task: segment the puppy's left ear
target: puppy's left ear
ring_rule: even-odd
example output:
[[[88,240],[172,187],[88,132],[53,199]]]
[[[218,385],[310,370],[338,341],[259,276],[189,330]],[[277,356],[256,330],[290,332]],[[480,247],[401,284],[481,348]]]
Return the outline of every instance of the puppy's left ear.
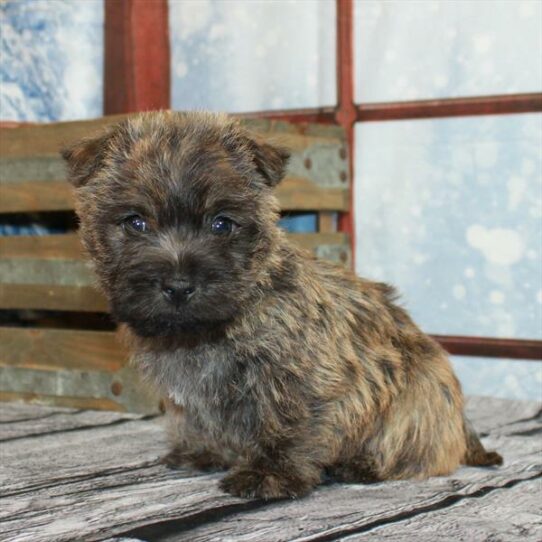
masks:
[[[286,172],[286,168],[290,157],[290,153],[287,149],[275,146],[265,142],[252,139],[250,139],[249,146],[254,158],[255,163],[258,171],[264,178],[269,186],[276,186],[283,178]]]
[[[99,170],[102,165],[103,161],[110,137],[110,133],[106,133],[94,138],[84,139],[72,145],[61,150],[62,157],[66,160],[68,167],[68,181],[76,187],[84,186],[92,176]]]

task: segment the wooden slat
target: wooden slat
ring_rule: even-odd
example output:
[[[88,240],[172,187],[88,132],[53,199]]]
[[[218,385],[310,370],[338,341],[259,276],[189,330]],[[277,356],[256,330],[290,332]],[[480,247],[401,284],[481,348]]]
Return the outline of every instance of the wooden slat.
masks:
[[[336,220],[333,212],[318,212],[318,233],[332,233],[336,231]]]
[[[31,369],[48,370],[70,370],[116,372],[126,365],[128,357],[126,350],[121,345],[114,332],[68,330],[0,327],[0,343],[3,347],[0,351],[0,366],[8,366]]]
[[[107,312],[108,306],[106,300],[91,286],[65,286],[34,284],[0,284],[0,309],[34,309],[64,311],[97,312]]]
[[[63,235],[33,236],[12,236],[0,237],[0,260],[22,260],[26,259],[63,260],[78,260],[87,259],[77,234],[65,234]],[[311,251],[322,245],[347,245],[347,236],[342,233],[298,233],[294,234],[288,234],[288,238],[297,245],[307,250]]]
[[[407,102],[372,103],[357,105],[357,120],[361,122],[368,121],[380,121],[468,116],[512,114],[542,112],[542,93],[527,93],[523,94],[487,96],[422,100]]]
[[[149,388],[141,382],[140,375],[132,368],[127,366],[113,373],[106,371],[98,371],[87,368],[80,370],[72,368],[54,371],[4,365],[1,369],[0,392],[6,394],[13,394],[18,398],[29,398],[33,401],[43,404],[75,406],[74,400],[81,400],[80,405],[87,404],[86,408],[99,408],[109,410],[120,410],[133,412],[150,413],[158,411],[158,398],[155,391]],[[66,398],[70,399],[70,403],[65,402]]]
[[[27,236],[10,236],[0,237],[0,260],[36,259],[45,260],[81,260],[86,258],[82,245],[77,234],[63,234],[61,235]]]
[[[82,121],[72,121],[31,125],[23,124],[13,127],[0,127],[0,157],[13,158],[31,158],[37,156],[59,156],[59,152],[62,147],[99,131],[111,124],[126,119],[128,115],[110,116]]]
[[[337,188],[321,188],[305,179],[291,177],[287,177],[278,187],[276,191],[280,206],[282,211],[346,211],[349,207],[349,198],[347,189]]]
[[[108,398],[76,397],[65,395],[49,395],[32,392],[8,391],[4,391],[0,390],[0,402],[21,402],[34,404],[42,406],[61,407],[76,409],[101,410],[123,412],[127,409],[117,402]]]
[[[18,158],[49,157],[58,157],[60,149],[65,145],[97,133],[109,126],[136,115],[134,114],[119,114],[81,121],[74,121],[40,124],[21,124],[14,127],[0,127],[0,157],[14,159]],[[344,147],[344,132],[338,127],[316,125],[298,126],[266,119],[247,118],[241,120],[241,124],[267,138],[279,139],[295,152],[308,149],[315,145],[325,144],[335,146],[339,149]]]
[[[73,198],[71,189],[67,182],[63,181],[26,181],[28,182],[4,183],[0,184],[0,213],[11,213],[49,211],[58,211],[73,210],[74,206]]]
[[[74,203],[71,187],[64,181],[25,181],[0,184],[0,213],[36,212],[73,210]],[[277,195],[282,211],[315,211],[319,210],[328,211],[343,211],[349,208],[348,193],[346,189],[336,188],[322,188],[306,179],[294,177],[288,177],[277,188]]]
[[[344,233],[337,232],[333,233],[325,233],[303,234],[288,234],[288,238],[299,247],[312,252],[318,248],[324,246],[338,246],[346,250],[348,249],[348,236]]]
[[[91,312],[106,312],[108,307],[106,300],[92,285],[93,279],[87,268],[78,269],[71,264],[69,278],[66,271],[66,277],[73,281],[74,285],[46,284],[50,281],[50,276],[60,276],[64,266],[87,259],[75,234],[44,236],[16,236],[0,237],[0,263],[7,261],[16,262],[16,272],[12,270],[10,281],[0,284],[0,309],[32,309]],[[347,247],[348,241],[346,236],[340,233],[324,234],[290,234],[289,238],[300,247],[312,252],[327,246]],[[40,261],[47,262],[47,265],[39,266]]]

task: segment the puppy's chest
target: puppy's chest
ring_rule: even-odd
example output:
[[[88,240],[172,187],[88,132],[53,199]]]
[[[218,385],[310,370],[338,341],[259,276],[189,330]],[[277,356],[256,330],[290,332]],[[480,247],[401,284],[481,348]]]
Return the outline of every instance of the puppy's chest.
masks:
[[[226,423],[230,417],[240,413],[245,408],[250,408],[251,403],[250,382],[254,377],[247,365],[240,360],[234,349],[222,348],[206,348],[190,350],[178,350],[173,352],[156,354],[146,354],[136,357],[136,362],[147,376],[155,383],[164,394],[176,404],[188,410],[198,419],[213,420],[222,424]]]

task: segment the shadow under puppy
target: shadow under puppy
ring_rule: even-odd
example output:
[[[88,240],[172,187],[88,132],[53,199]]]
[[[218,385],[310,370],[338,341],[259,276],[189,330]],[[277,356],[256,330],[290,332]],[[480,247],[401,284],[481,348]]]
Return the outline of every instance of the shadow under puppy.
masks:
[[[460,465],[494,465],[503,462],[499,454],[486,451],[464,417],[462,391],[442,348],[417,328],[405,311],[394,303],[395,291],[387,285],[366,280],[316,259],[290,244],[278,226],[279,209],[273,189],[283,177],[289,153],[262,141],[224,114],[159,112],[141,115],[112,127],[94,139],[85,140],[64,151],[75,193],[83,243],[91,256],[114,317],[127,328],[135,363],[167,400],[174,446],[166,461],[172,466],[193,465],[200,468],[231,468],[220,487],[238,496],[271,498],[303,496],[319,483],[324,471],[342,481],[357,482],[426,477],[451,473]]]

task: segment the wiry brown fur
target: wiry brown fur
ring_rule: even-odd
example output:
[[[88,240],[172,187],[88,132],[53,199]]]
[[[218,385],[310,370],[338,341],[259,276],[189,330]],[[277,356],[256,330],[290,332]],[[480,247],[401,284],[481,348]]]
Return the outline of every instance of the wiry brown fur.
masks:
[[[94,261],[100,283],[110,302],[113,315],[126,324],[132,340],[133,360],[168,400],[173,448],[165,461],[171,465],[191,465],[201,468],[231,468],[220,487],[236,495],[268,498],[304,495],[318,484],[324,471],[343,481],[356,482],[425,477],[452,473],[461,463],[485,465],[501,463],[500,455],[486,452],[464,418],[462,393],[443,349],[418,329],[404,310],[397,305],[392,287],[366,280],[316,259],[292,246],[277,226],[278,206],[272,189],[282,178],[288,154],[256,139],[229,117],[223,115],[156,113],[123,122],[97,138],[79,143],[64,153],[75,189],[82,238]],[[187,303],[173,307],[165,301],[159,284],[180,273],[197,291]],[[217,214],[230,216],[240,227],[227,235],[212,235],[209,224]],[[127,234],[122,221],[132,213],[146,217],[149,232]]]

